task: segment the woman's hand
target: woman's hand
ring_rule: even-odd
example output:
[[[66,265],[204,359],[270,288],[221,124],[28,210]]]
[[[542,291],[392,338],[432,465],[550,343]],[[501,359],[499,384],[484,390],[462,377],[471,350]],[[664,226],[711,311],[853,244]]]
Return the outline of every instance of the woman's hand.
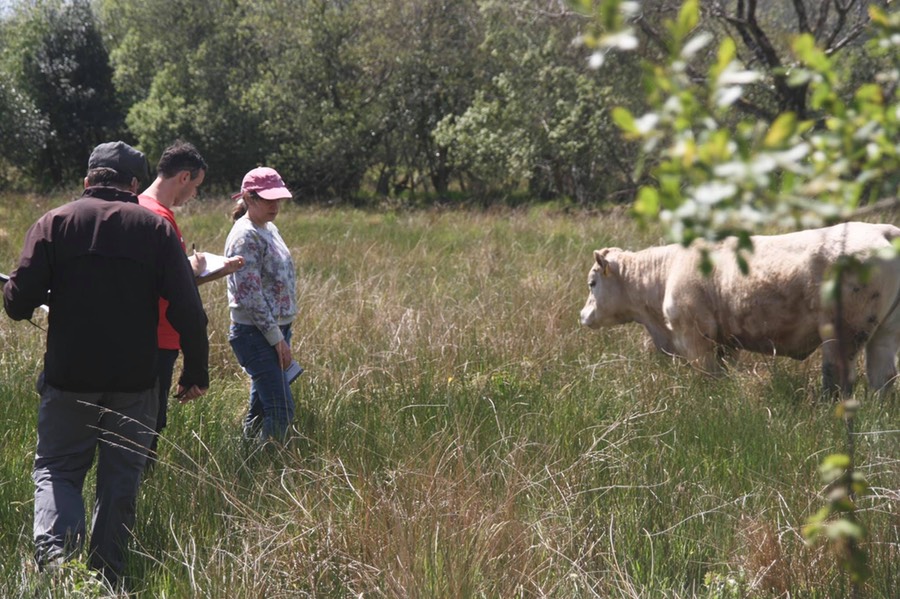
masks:
[[[245,262],[243,256],[235,256],[230,258],[226,258],[224,267],[223,271],[226,275],[231,274],[243,268]]]
[[[292,356],[290,347],[285,340],[281,340],[275,347],[282,370],[286,370],[292,361]]]

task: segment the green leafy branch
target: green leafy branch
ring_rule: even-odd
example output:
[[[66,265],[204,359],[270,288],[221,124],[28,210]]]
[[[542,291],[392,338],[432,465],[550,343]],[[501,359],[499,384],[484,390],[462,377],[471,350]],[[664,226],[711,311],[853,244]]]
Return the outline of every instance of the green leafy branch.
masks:
[[[825,540],[834,552],[840,564],[848,574],[855,588],[865,582],[871,575],[866,552],[861,546],[866,537],[866,530],[857,515],[858,508],[854,498],[867,492],[868,486],[864,477],[854,469],[852,456],[845,454],[833,454],[825,457],[819,468],[820,475],[826,486],[827,504],[807,520],[802,532],[804,538],[810,545]],[[839,411],[850,413],[858,409],[858,402],[846,401],[840,404]]]
[[[730,38],[723,39],[710,62],[706,48],[713,42],[712,34],[698,30],[699,0],[686,0],[676,18],[667,24],[669,59],[663,64],[646,64],[647,97],[651,110],[639,116],[620,106],[612,116],[627,138],[641,142],[644,154],[636,167],[636,180],[651,163],[652,184],[640,187],[633,210],[640,219],[661,221],[671,240],[687,245],[698,239],[715,240],[771,228],[811,228],[850,217],[859,207],[894,193],[900,166],[900,103],[897,98],[897,84],[900,79],[900,14],[889,15],[873,7],[870,12],[873,37],[868,51],[884,60],[885,67],[876,80],[862,86],[846,101],[840,94],[841,84],[833,58],[817,47],[811,35],[800,35],[791,46],[797,62],[787,76],[793,85],[809,85],[812,117],[800,120],[794,112],[784,112],[771,122],[736,116],[734,106],[751,86],[764,84],[767,74],[745,68],[738,59],[736,42]],[[582,41],[600,55],[632,48],[637,39],[627,21],[632,2],[602,2],[594,30],[584,35]],[[692,77],[692,73],[705,72],[705,78]],[[592,60],[593,65],[603,65],[603,60]]]

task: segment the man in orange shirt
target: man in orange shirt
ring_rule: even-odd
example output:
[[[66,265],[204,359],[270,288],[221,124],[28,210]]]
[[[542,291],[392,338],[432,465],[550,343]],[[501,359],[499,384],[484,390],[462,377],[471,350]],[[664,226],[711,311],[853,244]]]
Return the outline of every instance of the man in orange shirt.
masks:
[[[174,229],[183,250],[187,250],[182,235],[174,217],[173,209],[184,205],[197,195],[197,190],[204,180],[208,165],[195,146],[184,141],[177,141],[165,149],[157,165],[157,178],[138,197],[139,204],[163,217]],[[148,465],[155,462],[159,435],[167,423],[167,408],[174,367],[180,348],[179,335],[166,318],[167,300],[160,298],[158,336],[159,407],[156,424],[156,433],[151,444]],[[243,267],[243,258],[239,256],[225,260],[225,268],[212,275],[201,277],[206,265],[204,254],[195,252],[189,258],[197,284],[205,283],[225,276]]]

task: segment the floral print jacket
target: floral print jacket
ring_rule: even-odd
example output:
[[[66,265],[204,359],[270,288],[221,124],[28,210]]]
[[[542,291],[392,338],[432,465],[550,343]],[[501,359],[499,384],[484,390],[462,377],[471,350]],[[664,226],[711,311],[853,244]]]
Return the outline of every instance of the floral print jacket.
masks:
[[[255,325],[263,334],[272,346],[284,339],[279,326],[290,324],[296,314],[296,275],[293,261],[289,249],[281,237],[276,226],[271,222],[256,227],[246,214],[235,222],[226,240],[225,257],[244,256],[245,266],[227,277],[227,294],[232,321],[240,324]]]

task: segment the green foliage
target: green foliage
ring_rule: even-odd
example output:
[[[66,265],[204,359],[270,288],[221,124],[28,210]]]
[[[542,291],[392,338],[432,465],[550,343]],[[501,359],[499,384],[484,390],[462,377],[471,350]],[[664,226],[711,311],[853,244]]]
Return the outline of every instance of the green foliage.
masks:
[[[264,38],[257,39],[252,23],[244,20],[251,7],[219,0],[201,3],[181,2],[175,4],[161,0],[134,2],[127,0],[105,0],[100,3],[102,21],[113,39],[111,55],[116,72],[116,84],[122,95],[131,101],[127,119],[128,127],[138,138],[140,146],[154,162],[165,148],[177,138],[188,139],[200,148],[210,166],[210,182],[236,187],[245,172],[258,164],[266,163],[274,149],[260,129],[260,121],[244,105],[244,96],[253,83],[266,69]]]
[[[862,496],[869,491],[867,481],[854,467],[854,460],[849,454],[831,454],[824,458],[818,470],[826,487],[827,504],[809,518],[802,531],[805,538],[810,544],[825,540],[834,552],[838,561],[848,573],[853,583],[859,585],[865,583],[872,575],[867,552],[862,548],[867,536],[865,528],[859,521],[855,498]],[[848,410],[856,412],[859,403],[853,399],[841,403],[840,409],[846,417]]]
[[[581,59],[571,45],[578,23],[571,15],[533,19],[529,7],[495,3],[392,0],[370,6],[360,3],[302,2],[209,3],[178,20],[167,3],[103,0],[103,20],[112,33],[117,87],[132,103],[127,123],[152,157],[176,136],[189,138],[203,148],[210,147],[210,182],[235,181],[246,168],[260,162],[275,166],[303,196],[352,196],[373,176],[376,193],[386,195],[427,190],[446,197],[455,181],[470,193],[508,192],[526,185],[536,194],[547,197],[566,195],[587,203],[633,187],[626,165],[634,149],[618,140],[602,107],[611,100],[614,81],[583,72]],[[626,62],[616,79],[625,81],[634,68]]]
[[[482,8],[487,24],[483,49],[490,58],[489,67],[498,74],[483,84],[464,113],[447,115],[435,130],[435,138],[447,148],[451,165],[459,171],[469,190],[478,195],[489,193],[509,193],[526,184],[531,193],[543,198],[566,196],[584,204],[611,198],[633,185],[625,165],[630,159],[634,148],[617,137],[606,109],[611,104],[628,101],[615,87],[627,87],[629,74],[636,71],[628,61],[603,78],[585,70],[578,49],[571,44],[579,23],[569,15],[559,15],[558,23],[530,18],[539,9],[529,5],[489,2]]]
[[[91,569],[81,560],[73,560],[60,565],[58,569],[48,572],[35,582],[29,590],[35,596],[46,593],[53,597],[73,599],[99,599],[115,596],[115,593],[105,582],[99,573]]]
[[[0,81],[0,189],[11,183],[15,183],[17,178],[11,169],[27,170],[37,159],[48,138],[48,125],[47,120],[28,97],[13,85],[9,79],[5,78]]]
[[[122,116],[112,83],[112,71],[98,25],[88,1],[43,0],[39,2],[18,5],[15,11],[2,25],[9,44],[2,53],[9,86],[6,96],[13,100],[12,106],[24,113],[20,124],[16,119],[6,126],[17,129],[11,138],[30,143],[27,150],[4,152],[0,155],[26,168],[31,176],[40,182],[56,185],[69,182],[84,174],[88,155],[95,144],[106,140],[121,129]]]
[[[269,145],[260,159],[278,169],[302,196],[349,198],[358,191],[374,144],[373,134],[380,115],[378,106],[371,106],[371,91],[365,87],[372,82],[367,76],[367,61],[357,38],[361,20],[366,18],[359,5],[352,3],[345,4],[317,0],[306,3],[296,3],[287,8],[282,3],[271,3],[271,13],[250,11],[244,21],[252,39],[264,50],[264,67],[247,81],[240,102],[241,108],[260,124],[260,133]]]
[[[742,572],[735,573],[731,573],[724,575],[711,572],[708,572],[704,578],[704,582],[707,589],[709,599],[742,599],[748,595],[749,589],[749,585],[745,579],[746,575]]]
[[[434,131],[443,118],[463,113],[471,104],[477,91],[490,79],[490,61],[482,46],[487,34],[486,25],[480,14],[480,2],[469,0],[448,3],[440,0],[391,0],[379,4],[377,8],[365,10],[372,15],[365,23],[369,28],[363,36],[364,45],[379,53],[378,59],[366,69],[378,77],[369,82],[370,89],[365,94],[375,96],[377,126],[373,128],[375,144],[372,165],[378,169],[376,191],[381,194],[429,191],[446,198],[452,181],[458,174],[451,165],[448,150],[443,141],[436,139]]]
[[[302,196],[349,197],[364,189],[378,196],[411,196],[424,192],[452,201],[461,194],[490,196],[520,193],[579,202],[631,201],[654,174],[663,149],[679,140],[658,138],[656,152],[637,154],[638,144],[655,125],[649,117],[670,97],[681,104],[680,127],[702,137],[707,112],[723,126],[743,130],[747,114],[773,123],[781,106],[790,107],[800,125],[824,126],[803,91],[812,79],[791,54],[788,28],[804,20],[788,8],[744,3],[706,7],[695,1],[675,10],[672,2],[572,2],[571,7],[534,0],[512,3],[495,0],[404,0],[358,1],[211,0],[207,2],[148,0],[13,2],[1,16],[0,70],[6,87],[0,94],[1,110],[25,110],[23,119],[6,119],[0,157],[5,179],[44,178],[48,182],[68,181],[83,172],[83,158],[95,142],[115,137],[133,141],[153,159],[178,136],[198,144],[210,163],[209,186],[233,188],[247,169],[263,162],[278,167]],[[888,47],[866,51],[854,39],[868,18],[854,10],[839,18],[805,0],[791,5],[804,8],[822,58],[845,70],[834,83],[834,95],[850,107],[854,93],[894,59]],[[715,70],[735,62],[737,56],[761,66],[756,83],[742,84]],[[618,105],[631,112],[633,138],[617,136],[611,110]],[[644,73],[648,101],[641,92],[638,56],[670,60]],[[875,183],[864,177],[864,189],[852,191],[861,203],[880,193]],[[705,82],[710,76],[732,79],[716,99]],[[711,48],[721,39],[731,54],[724,63],[702,47]],[[761,131],[744,131],[744,145],[763,144]],[[603,71],[585,72],[583,46],[593,49],[589,63]],[[782,154],[797,141],[786,138],[770,152]],[[684,81],[673,88],[666,73],[679,71]],[[759,186],[739,185],[741,192],[753,195]],[[874,14],[890,22],[890,12],[876,8]],[[793,191],[787,183],[769,193]],[[690,92],[706,88],[695,100]]]
[[[614,111],[616,122],[627,136],[642,141],[644,155],[659,158],[650,190],[639,192],[636,213],[643,218],[660,218],[672,239],[686,245],[698,238],[714,240],[739,232],[747,233],[778,226],[813,226],[838,219],[862,205],[895,195],[900,158],[895,140],[900,136],[896,90],[898,52],[893,53],[894,65],[874,81],[862,84],[848,102],[841,98],[841,77],[832,59],[816,46],[812,35],[799,35],[792,48],[801,66],[791,70],[790,83],[808,86],[813,119],[800,120],[795,112],[782,113],[770,123],[745,117],[731,125],[727,114],[744,93],[745,87],[761,79],[762,73],[745,69],[737,59],[736,44],[728,38],[719,45],[716,60],[708,67],[708,76],[699,82],[690,75],[703,48],[713,39],[708,34],[696,31],[698,4],[686,1],[678,17],[668,25],[671,43],[669,60],[663,65],[647,64],[648,96],[654,109],[638,117],[622,107]],[[895,49],[896,22],[874,9],[872,14],[884,16],[872,19],[876,39],[869,43],[874,53]]]

